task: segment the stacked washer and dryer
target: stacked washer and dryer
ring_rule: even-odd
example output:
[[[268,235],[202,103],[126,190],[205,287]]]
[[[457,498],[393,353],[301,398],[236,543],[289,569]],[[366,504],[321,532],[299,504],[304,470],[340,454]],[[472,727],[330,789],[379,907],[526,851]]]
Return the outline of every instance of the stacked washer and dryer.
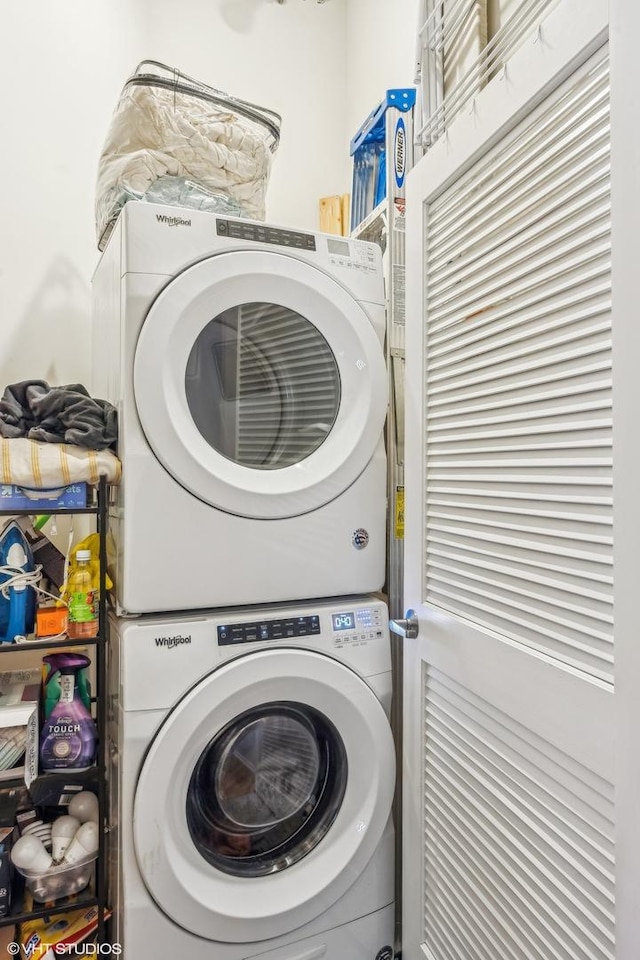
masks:
[[[374,244],[144,203],[128,203],[118,221],[94,276],[94,392],[117,405],[123,480],[110,515],[115,603],[110,626],[110,738],[114,935],[127,955],[169,960],[193,954],[208,960],[391,960],[394,929],[394,842],[391,808],[395,779],[395,754],[390,725],[391,669],[386,605],[373,594],[384,584],[386,532],[386,465],[383,430],[387,402],[384,289],[380,251]]]

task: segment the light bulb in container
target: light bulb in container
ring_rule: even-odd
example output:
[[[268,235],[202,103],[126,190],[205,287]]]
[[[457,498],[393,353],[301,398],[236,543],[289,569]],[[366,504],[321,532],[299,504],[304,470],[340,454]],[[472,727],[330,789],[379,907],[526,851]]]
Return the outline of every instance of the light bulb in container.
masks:
[[[35,873],[44,873],[52,866],[52,858],[39,838],[28,835],[19,838],[13,846],[11,852],[11,860],[18,869],[25,870]]]
[[[57,818],[53,823],[51,828],[52,850],[52,856],[56,862],[62,860],[80,825],[78,817],[65,815]]]
[[[82,823],[89,821],[99,823],[99,808],[97,795],[90,791],[81,791],[72,798],[68,806],[68,813],[76,818]]]
[[[99,828],[97,824],[91,821],[87,821],[79,827],[71,843],[67,849],[64,856],[64,862],[68,864],[76,863],[83,860],[93,854],[98,850],[99,842]]]

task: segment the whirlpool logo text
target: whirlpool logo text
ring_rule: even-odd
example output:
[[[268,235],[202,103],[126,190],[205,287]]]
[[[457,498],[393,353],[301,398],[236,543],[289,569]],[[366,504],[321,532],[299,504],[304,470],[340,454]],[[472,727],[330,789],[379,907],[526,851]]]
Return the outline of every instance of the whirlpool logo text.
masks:
[[[176,216],[170,216],[157,214],[156,217],[157,221],[168,226],[191,226],[191,220]]]
[[[191,635],[186,636],[178,635],[168,637],[155,637],[155,643],[157,647],[164,647],[169,649],[178,647],[179,646],[187,644],[191,644],[192,640]]]

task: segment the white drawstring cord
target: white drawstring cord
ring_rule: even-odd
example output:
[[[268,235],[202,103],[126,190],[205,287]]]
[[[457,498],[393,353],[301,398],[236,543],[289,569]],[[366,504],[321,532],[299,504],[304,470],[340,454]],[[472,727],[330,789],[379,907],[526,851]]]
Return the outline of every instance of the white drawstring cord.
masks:
[[[42,578],[42,564],[36,564],[34,570],[26,571],[19,567],[15,567],[8,565],[0,565],[0,576],[6,576],[6,580],[0,584],[0,592],[5,599],[9,599],[9,591],[11,588],[20,590],[29,587],[33,588],[38,594],[48,597],[55,601],[59,601],[61,597],[57,597],[41,588],[39,584]]]
[[[0,576],[4,575],[8,578],[0,586],[0,592],[4,598],[8,599],[10,589],[22,589],[30,587],[38,594],[49,598],[58,603],[61,598],[44,590],[38,585],[42,577],[42,564],[36,564],[33,571],[25,571],[20,568],[7,565],[0,565]],[[67,637],[66,630],[43,639],[49,642]]]

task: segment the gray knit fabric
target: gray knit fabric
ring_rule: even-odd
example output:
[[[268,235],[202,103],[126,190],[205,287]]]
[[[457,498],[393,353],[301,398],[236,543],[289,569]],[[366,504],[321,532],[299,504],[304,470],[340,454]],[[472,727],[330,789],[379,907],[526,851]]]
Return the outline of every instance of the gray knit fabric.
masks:
[[[0,402],[0,435],[6,438],[24,437],[38,441],[70,444],[89,449],[101,450],[115,445],[117,437],[117,419],[115,407],[106,401],[92,398],[82,384],[73,384],[53,387],[41,380],[29,380],[7,386]]]

